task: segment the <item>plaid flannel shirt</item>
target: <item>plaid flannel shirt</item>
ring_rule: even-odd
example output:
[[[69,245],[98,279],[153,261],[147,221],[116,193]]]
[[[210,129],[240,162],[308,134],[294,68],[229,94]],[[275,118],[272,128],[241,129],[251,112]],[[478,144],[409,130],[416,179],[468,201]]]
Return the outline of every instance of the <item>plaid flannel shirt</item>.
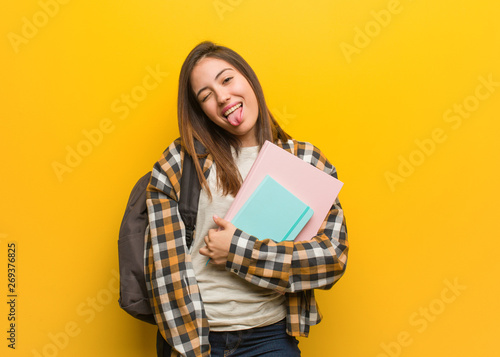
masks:
[[[180,193],[180,182],[184,152],[178,138],[165,151],[158,162],[154,166],[151,179],[147,188],[147,204],[149,220],[149,227],[145,237],[145,272],[148,291],[155,319],[162,335],[173,348],[171,356],[210,356],[209,325],[185,240],[185,228],[178,211],[178,200]],[[260,240],[238,229],[233,236],[225,269],[258,286],[274,290],[286,295],[287,313],[287,333],[294,336],[307,336],[311,325],[319,324],[321,317],[314,294],[314,289],[330,289],[343,274],[346,268],[348,248],[347,233],[343,211],[338,198],[331,208],[317,235],[309,241],[293,242],[287,241],[278,243],[268,239]],[[332,176],[337,177],[336,170],[319,150],[311,144],[294,140],[284,143],[279,141],[277,145]],[[214,159],[209,154],[203,169],[206,178]]]

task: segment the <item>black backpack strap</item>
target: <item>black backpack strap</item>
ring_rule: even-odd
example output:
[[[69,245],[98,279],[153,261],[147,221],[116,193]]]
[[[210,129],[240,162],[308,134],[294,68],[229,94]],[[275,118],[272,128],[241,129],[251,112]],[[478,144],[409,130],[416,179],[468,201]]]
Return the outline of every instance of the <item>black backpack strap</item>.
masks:
[[[188,249],[191,247],[193,239],[193,234],[195,229],[198,207],[199,198],[201,187],[197,174],[195,164],[192,157],[189,154],[185,153],[182,172],[181,183],[181,189],[179,201],[179,210],[186,229],[186,242]],[[204,149],[199,142],[195,141],[195,148],[198,153],[203,153]],[[204,158],[200,158],[199,161],[202,168],[204,164]]]

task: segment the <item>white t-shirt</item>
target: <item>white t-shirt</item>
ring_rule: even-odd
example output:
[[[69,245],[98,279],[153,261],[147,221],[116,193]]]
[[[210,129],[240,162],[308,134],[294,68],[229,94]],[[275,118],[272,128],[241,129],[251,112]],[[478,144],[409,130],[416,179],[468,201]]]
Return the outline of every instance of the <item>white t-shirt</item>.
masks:
[[[207,180],[212,194],[212,202],[203,189],[200,193],[195,237],[191,253],[194,268],[211,331],[233,331],[268,325],[280,321],[286,317],[285,296],[272,290],[261,288],[246,281],[233,273],[226,270],[224,265],[218,266],[211,264],[207,265],[208,257],[199,254],[199,249],[205,246],[204,238],[210,229],[217,227],[212,218],[214,214],[224,217],[234,199],[232,195],[223,196],[216,186],[216,168],[214,163]],[[258,154],[258,147],[246,147],[241,149],[238,158],[233,151],[237,166],[243,179],[245,178]]]

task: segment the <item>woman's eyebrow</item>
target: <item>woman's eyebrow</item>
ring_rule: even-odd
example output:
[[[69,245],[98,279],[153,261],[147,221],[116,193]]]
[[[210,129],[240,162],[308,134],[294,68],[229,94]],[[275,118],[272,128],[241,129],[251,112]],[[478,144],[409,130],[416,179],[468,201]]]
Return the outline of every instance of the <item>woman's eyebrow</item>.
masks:
[[[227,70],[234,70],[231,68],[225,68],[223,69],[215,76],[215,80],[217,80],[220,75]],[[207,86],[206,86],[202,88],[197,92],[196,97],[198,97],[200,93],[204,90],[208,88]]]

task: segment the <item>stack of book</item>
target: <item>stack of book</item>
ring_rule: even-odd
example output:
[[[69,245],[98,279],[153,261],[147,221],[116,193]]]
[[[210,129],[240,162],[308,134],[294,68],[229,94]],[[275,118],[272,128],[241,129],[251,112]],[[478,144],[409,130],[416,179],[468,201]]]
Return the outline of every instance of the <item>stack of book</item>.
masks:
[[[343,185],[342,182],[270,142],[266,141],[226,215],[225,219],[232,222],[235,226],[243,231],[260,239],[271,239],[275,241],[291,240],[299,241],[312,239],[316,235]]]

